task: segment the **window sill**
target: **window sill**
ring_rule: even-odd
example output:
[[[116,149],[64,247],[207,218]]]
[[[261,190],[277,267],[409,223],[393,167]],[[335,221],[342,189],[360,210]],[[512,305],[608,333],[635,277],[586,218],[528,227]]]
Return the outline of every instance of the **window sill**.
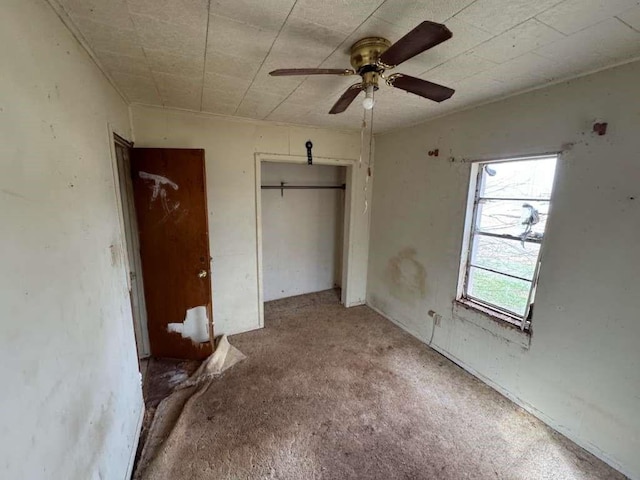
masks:
[[[508,316],[492,310],[468,299],[460,298],[453,301],[453,315],[459,319],[473,324],[487,331],[493,335],[517,344],[525,348],[529,348],[531,339],[531,329],[523,330],[515,323],[514,319]]]

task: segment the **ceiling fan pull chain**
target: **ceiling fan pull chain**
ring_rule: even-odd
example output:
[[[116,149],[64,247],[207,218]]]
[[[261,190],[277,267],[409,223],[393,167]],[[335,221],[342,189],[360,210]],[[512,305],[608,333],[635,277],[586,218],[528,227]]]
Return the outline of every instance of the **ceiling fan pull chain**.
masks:
[[[359,157],[359,168],[363,167],[362,166],[363,157],[363,153],[365,146],[365,140],[366,118],[366,111],[363,111],[363,118],[361,126],[361,143],[361,147]]]
[[[371,174],[371,169],[370,171],[371,165],[372,155],[373,133],[373,125],[374,115],[374,111],[372,108],[371,112],[370,131],[369,142],[368,163],[368,176],[372,175]]]
[[[370,129],[369,136],[369,146],[368,153],[367,170],[365,178],[364,193],[364,202],[365,206],[364,209],[363,214],[366,214],[368,210],[368,205],[367,194],[368,190],[369,178],[371,175],[371,166],[372,150],[373,130],[373,126],[374,112],[372,108],[371,113],[371,118],[369,124]],[[366,123],[363,119],[363,126],[366,126]],[[365,117],[366,115],[366,109],[365,111]]]

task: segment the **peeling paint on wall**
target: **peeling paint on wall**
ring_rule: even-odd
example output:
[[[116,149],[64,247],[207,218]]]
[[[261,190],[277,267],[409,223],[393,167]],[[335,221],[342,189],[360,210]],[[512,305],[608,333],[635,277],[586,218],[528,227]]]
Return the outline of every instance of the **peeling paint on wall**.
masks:
[[[209,326],[207,314],[207,310],[205,306],[199,306],[187,310],[184,322],[182,323],[171,323],[167,325],[167,332],[180,333],[183,338],[187,338],[196,343],[201,343],[208,342],[210,338],[209,331]]]

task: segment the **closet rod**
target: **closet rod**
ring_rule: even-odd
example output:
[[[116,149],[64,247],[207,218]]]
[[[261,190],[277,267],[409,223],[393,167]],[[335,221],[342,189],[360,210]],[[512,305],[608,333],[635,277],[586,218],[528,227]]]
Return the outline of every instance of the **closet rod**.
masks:
[[[264,189],[279,189],[277,190],[284,189],[338,189],[345,190],[346,186],[344,185],[328,186],[324,185],[320,186],[303,185],[297,186],[292,185],[288,186],[262,185],[261,188]]]
[[[279,185],[261,185],[261,189],[276,189],[281,190],[281,197],[285,189],[337,189],[346,190],[346,184],[338,185],[287,185],[283,182]]]

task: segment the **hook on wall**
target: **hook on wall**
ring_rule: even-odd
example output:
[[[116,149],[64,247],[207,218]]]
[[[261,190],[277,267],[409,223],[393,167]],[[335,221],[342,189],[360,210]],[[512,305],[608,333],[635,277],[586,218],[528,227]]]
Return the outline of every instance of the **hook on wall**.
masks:
[[[307,155],[308,165],[312,165],[313,163],[312,154],[312,150],[313,144],[309,139],[305,144],[306,149],[307,151]]]

